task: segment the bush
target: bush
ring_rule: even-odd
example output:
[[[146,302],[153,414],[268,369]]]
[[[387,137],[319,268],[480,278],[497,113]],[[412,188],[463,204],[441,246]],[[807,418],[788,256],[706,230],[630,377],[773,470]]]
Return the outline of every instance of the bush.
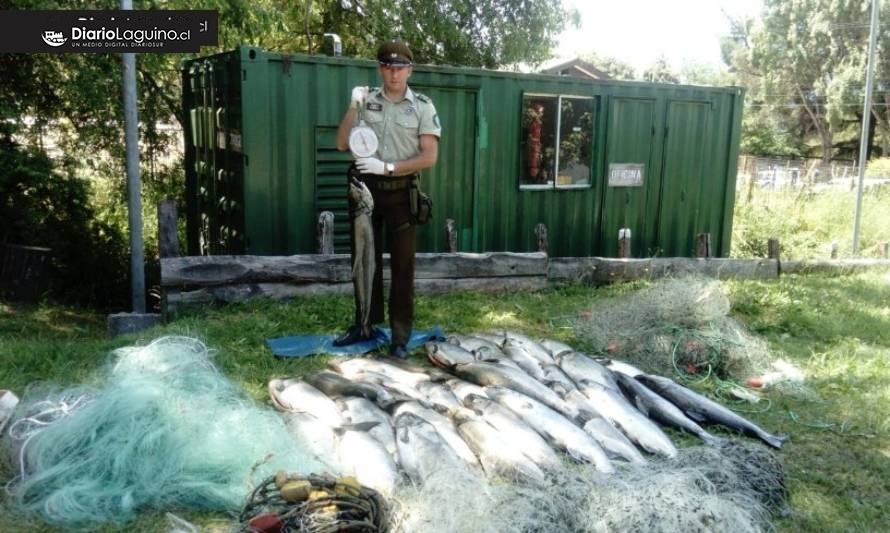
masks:
[[[827,189],[820,192],[790,189],[780,190],[767,190],[755,188],[750,203],[743,200],[746,191],[739,194],[735,207],[733,226],[731,256],[736,257],[765,257],[767,253],[767,240],[774,237],[780,240],[782,257],[788,259],[825,258],[829,256],[831,243],[836,240],[839,245],[839,254],[849,256],[852,252],[852,239],[856,192],[843,189]],[[890,219],[885,215],[890,209],[890,191],[877,189],[864,194],[860,233],[860,256],[873,257],[878,256],[878,243],[890,240]]]
[[[124,237],[116,227],[96,220],[95,213],[90,204],[89,186],[87,182],[55,168],[51,160],[41,152],[25,149],[15,143],[7,131],[0,135],[0,242],[52,248],[51,274],[52,278],[51,296],[60,301],[106,309],[123,307],[129,301],[128,254]]]
[[[865,175],[868,178],[883,178],[890,179],[890,157],[881,157],[883,158],[872,159],[867,163]]]

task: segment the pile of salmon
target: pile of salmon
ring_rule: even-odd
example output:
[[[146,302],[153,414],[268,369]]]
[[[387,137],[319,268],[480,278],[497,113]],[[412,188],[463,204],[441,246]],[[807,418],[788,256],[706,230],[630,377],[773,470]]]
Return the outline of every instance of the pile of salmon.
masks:
[[[449,336],[446,342],[430,342],[424,346],[432,367],[392,358],[347,358],[331,360],[329,369],[298,379],[272,379],[269,384],[270,395],[294,437],[335,475],[355,477],[359,482],[389,496],[404,475],[418,485],[434,473],[449,468],[463,474],[500,477],[525,482],[544,480],[549,470],[563,467],[566,460],[590,463],[601,473],[613,472],[620,462],[644,464],[649,456],[676,457],[677,448],[662,428],[671,426],[717,447],[728,438],[714,435],[702,426],[719,425],[779,448],[786,439],[770,433],[718,403],[666,377],[647,374],[621,361],[590,357],[554,340],[531,338],[520,333],[506,332]]]

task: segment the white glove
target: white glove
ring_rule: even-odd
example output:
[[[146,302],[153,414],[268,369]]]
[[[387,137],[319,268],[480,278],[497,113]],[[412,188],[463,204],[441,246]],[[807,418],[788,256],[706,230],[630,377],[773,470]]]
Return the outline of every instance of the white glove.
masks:
[[[369,90],[368,86],[357,86],[352,89],[351,100],[351,107],[358,109],[362,107],[367,99]]]
[[[385,171],[385,164],[382,160],[372,157],[367,157],[365,158],[358,158],[356,161],[356,166],[362,174],[367,174],[384,175]]]

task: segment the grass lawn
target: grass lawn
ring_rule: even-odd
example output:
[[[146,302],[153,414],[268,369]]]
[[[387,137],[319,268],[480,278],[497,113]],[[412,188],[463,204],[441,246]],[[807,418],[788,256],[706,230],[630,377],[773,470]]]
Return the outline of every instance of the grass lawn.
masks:
[[[734,314],[767,340],[775,357],[785,357],[803,369],[818,399],[770,394],[771,408],[766,412],[747,415],[770,431],[792,436],[780,453],[785,463],[792,514],[776,521],[782,531],[881,531],[890,523],[890,286],[890,273],[837,278],[787,276],[776,282],[729,282]],[[266,402],[265,384],[270,377],[302,374],[324,366],[325,356],[300,361],[274,359],[264,344],[265,338],[297,333],[328,333],[340,330],[351,313],[351,299],[342,296],[293,300],[285,303],[257,301],[189,314],[153,330],[115,339],[106,339],[104,317],[81,310],[51,306],[26,307],[0,302],[0,386],[21,393],[29,382],[42,379],[64,384],[88,382],[113,348],[147,341],[163,334],[185,334],[198,337],[219,351],[217,362],[221,369],[254,397]],[[448,332],[465,332],[503,326],[552,337],[583,347],[564,324],[594,300],[637,289],[640,285],[631,284],[598,289],[572,285],[533,293],[477,294],[467,293],[418,298],[417,327],[440,325]],[[0,498],[0,531],[47,531],[45,523],[13,514],[4,493]],[[154,531],[166,529],[163,513],[151,513],[130,524],[106,529],[110,531]],[[203,525],[222,524],[222,515],[182,514]],[[4,480],[11,476],[11,466],[3,463],[0,474]]]

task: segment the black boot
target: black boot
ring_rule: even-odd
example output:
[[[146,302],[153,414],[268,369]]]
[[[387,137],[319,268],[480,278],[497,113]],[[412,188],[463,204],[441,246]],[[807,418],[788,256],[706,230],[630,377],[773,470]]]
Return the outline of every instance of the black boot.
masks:
[[[345,346],[368,340],[372,338],[371,332],[363,332],[363,328],[359,325],[352,325],[341,335],[333,341],[333,346]]]
[[[399,344],[395,344],[390,346],[390,356],[400,359],[406,359],[408,356],[408,352],[406,349],[405,345]]]

